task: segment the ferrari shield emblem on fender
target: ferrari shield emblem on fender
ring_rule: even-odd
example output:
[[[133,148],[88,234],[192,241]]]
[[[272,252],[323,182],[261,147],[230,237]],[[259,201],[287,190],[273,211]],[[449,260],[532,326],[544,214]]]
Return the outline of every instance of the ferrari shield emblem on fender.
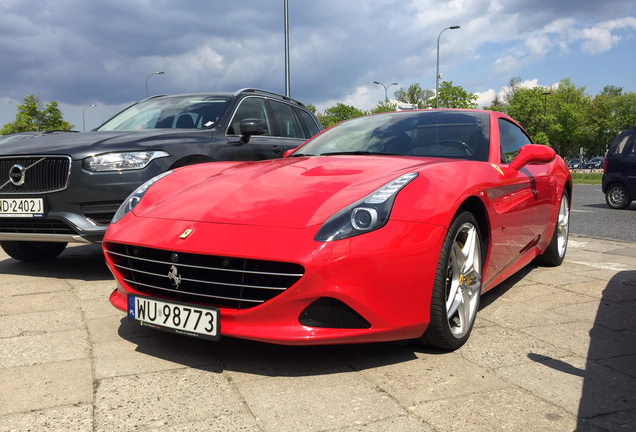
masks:
[[[181,239],[186,239],[193,231],[193,229],[187,229],[178,237]]]
[[[498,166],[492,163],[491,162],[491,166],[494,168],[503,176],[504,174],[503,170]]]

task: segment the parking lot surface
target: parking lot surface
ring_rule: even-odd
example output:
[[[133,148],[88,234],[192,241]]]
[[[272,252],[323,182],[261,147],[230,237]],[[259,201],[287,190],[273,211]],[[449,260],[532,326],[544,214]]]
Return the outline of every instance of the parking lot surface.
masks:
[[[636,244],[571,235],[565,263],[556,269],[529,265],[510,280],[484,295],[474,330],[466,346],[452,353],[437,352],[411,342],[317,347],[285,347],[226,338],[212,342],[152,331],[131,324],[107,300],[115,285],[97,245],[69,247],[58,259],[44,264],[20,263],[0,251],[0,431],[433,431],[611,431],[636,429]]]

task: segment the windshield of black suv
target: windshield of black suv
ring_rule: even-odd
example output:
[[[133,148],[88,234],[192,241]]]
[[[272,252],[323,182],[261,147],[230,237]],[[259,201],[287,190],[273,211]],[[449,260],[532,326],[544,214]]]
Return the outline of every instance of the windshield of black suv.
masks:
[[[163,97],[146,100],[134,105],[123,111],[99,127],[97,131],[120,131],[174,128],[182,129],[211,128],[217,124],[228,105],[229,98],[206,96],[185,96],[178,97]]]
[[[304,156],[356,155],[374,154],[439,157],[487,161],[489,153],[489,113],[461,111],[412,111],[373,115],[349,120],[335,126],[312,139],[290,156],[295,157]]]

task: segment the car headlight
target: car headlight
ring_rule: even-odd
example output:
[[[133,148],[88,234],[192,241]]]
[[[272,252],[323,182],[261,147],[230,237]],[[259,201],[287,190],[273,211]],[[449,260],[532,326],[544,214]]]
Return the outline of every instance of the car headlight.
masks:
[[[158,158],[171,156],[166,151],[142,151],[140,152],[131,152],[109,153],[92,156],[84,159],[83,164],[84,168],[88,170],[98,172],[109,171],[132,170],[144,169],[151,161]]]
[[[331,216],[321,227],[315,236],[315,240],[320,242],[340,240],[369,232],[380,228],[387,223],[397,193],[418,175],[417,173],[407,173],[395,179],[363,198],[348,206]]]
[[[119,208],[112,219],[111,223],[116,223],[132,210],[141,200],[147,191],[151,186],[162,178],[173,172],[172,169],[152,178],[137,188],[133,193],[129,195]]]

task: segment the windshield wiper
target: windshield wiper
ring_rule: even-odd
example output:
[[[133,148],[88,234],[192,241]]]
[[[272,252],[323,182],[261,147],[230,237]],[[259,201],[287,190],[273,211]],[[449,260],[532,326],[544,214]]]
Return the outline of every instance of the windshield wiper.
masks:
[[[289,156],[290,157],[299,157],[316,156],[313,154],[297,153],[295,153]]]
[[[404,156],[404,154],[392,153],[381,152],[363,151],[343,151],[341,152],[334,152],[322,153],[321,156],[340,155],[393,155]]]

